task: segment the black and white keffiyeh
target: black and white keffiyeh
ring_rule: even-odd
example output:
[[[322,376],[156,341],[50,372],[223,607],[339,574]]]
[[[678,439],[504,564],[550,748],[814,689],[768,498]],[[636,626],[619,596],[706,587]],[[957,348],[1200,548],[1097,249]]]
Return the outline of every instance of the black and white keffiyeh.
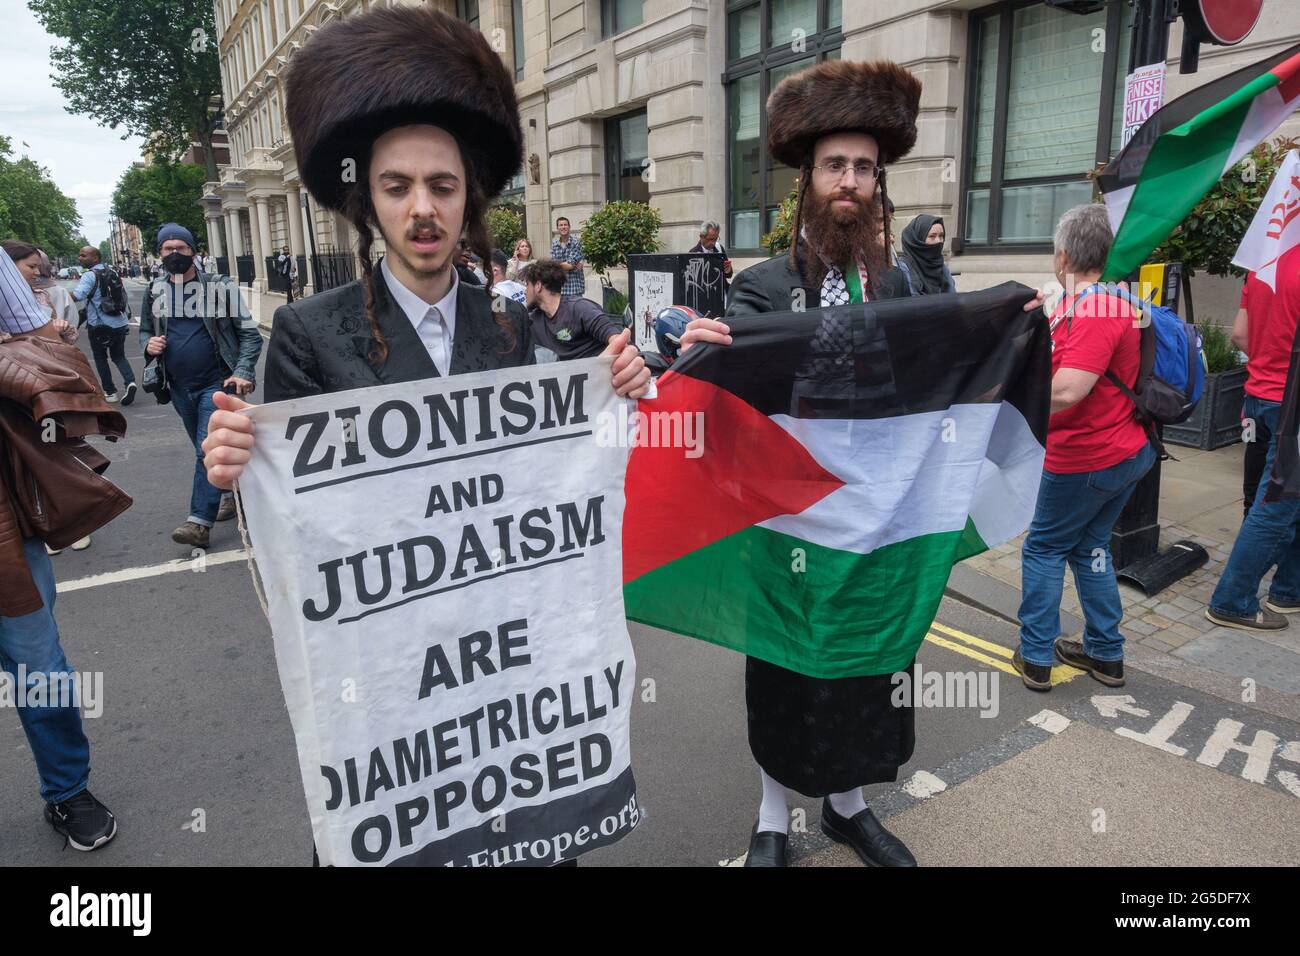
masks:
[[[822,283],[820,293],[821,307],[845,305],[850,302],[850,293],[848,289],[843,271],[835,266],[831,266],[828,271]]]

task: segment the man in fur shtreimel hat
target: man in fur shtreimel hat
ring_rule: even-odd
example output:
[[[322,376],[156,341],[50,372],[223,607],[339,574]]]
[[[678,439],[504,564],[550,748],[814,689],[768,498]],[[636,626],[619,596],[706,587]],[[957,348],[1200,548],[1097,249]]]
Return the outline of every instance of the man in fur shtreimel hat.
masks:
[[[280,306],[275,312],[265,368],[265,391],[269,401],[529,365],[535,360],[528,316],[522,304],[459,280],[453,260],[461,238],[487,262],[491,252],[485,218],[489,205],[522,165],[522,138],[512,73],[477,28],[427,7],[401,5],[376,9],[333,21],[319,30],[293,55],[286,80],[286,111],[301,179],[319,205],[344,214],[359,234],[359,280]],[[244,402],[218,391],[204,449],[209,481],[228,489],[237,481],[250,457],[255,435]],[[647,392],[650,374],[625,330],[608,342],[614,390],[620,395],[638,398]],[[385,256],[372,266],[370,254],[377,233],[384,240]]]
[[[682,337],[683,352],[696,342],[730,344],[730,326],[755,313],[794,311],[911,295],[906,278],[889,263],[887,219],[882,222],[887,165],[904,157],[915,144],[921,84],[908,70],[889,62],[826,61],[784,79],[768,98],[768,150],[774,159],[800,171],[791,250],[751,267],[735,278],[724,320],[695,319]],[[851,846],[866,863],[883,866],[916,866],[916,861],[904,844],[882,826],[864,800],[861,786],[893,780],[914,749],[914,719],[910,698],[894,706],[892,674],[820,680],[750,656],[745,667],[749,744],[760,769],[762,799],[746,862],[746,866],[785,866],[788,819],[787,787],[811,797],[823,797],[822,830],[833,839]],[[828,316],[818,334],[829,342],[852,340],[846,321]],[[835,387],[830,369],[811,369],[812,387]]]
[[[359,235],[359,279],[276,309],[264,375],[268,400],[277,401],[315,394],[530,364],[535,354],[524,307],[481,287],[471,288],[459,281],[453,258],[461,238],[486,261],[492,251],[485,217],[490,203],[521,167],[523,141],[512,74],[481,32],[464,22],[425,7],[399,6],[376,9],[329,23],[314,34],[292,58],[286,80],[286,114],[302,181],[320,206],[343,213]],[[648,377],[635,349],[616,339],[615,383],[621,395],[643,391]],[[376,235],[383,237],[386,255],[375,265],[370,258]],[[228,484],[232,476],[219,456],[213,460],[217,479]]]

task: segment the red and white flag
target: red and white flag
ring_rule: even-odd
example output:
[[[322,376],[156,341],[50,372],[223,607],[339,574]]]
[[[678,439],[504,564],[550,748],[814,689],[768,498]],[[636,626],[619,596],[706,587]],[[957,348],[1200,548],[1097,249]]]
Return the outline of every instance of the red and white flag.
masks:
[[[1274,290],[1277,262],[1284,253],[1300,243],[1300,152],[1294,149],[1288,152],[1240,245],[1233,260],[1233,264],[1256,274],[1257,278]]]

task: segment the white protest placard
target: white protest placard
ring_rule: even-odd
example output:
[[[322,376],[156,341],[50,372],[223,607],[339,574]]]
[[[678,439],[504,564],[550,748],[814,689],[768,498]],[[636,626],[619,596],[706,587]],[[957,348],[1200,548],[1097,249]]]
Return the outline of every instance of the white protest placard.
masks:
[[[1123,123],[1121,146],[1127,145],[1134,134],[1150,116],[1162,107],[1164,99],[1166,63],[1160,62],[1139,67],[1127,76],[1125,87]]]
[[[635,343],[639,350],[657,354],[658,348],[654,332],[654,321],[659,312],[673,304],[673,274],[669,272],[647,271],[637,271],[635,278],[635,289],[633,298],[636,310],[634,317]]]
[[[1293,149],[1287,153],[1240,244],[1232,262],[1239,267],[1255,273],[1258,280],[1275,290],[1278,261],[1283,254],[1300,243],[1300,152]]]
[[[277,663],[296,742],[313,833],[322,865],[551,865],[623,838],[641,819],[630,763],[629,719],[636,667],[623,613],[621,545],[627,443],[599,439],[622,405],[610,386],[609,357],[319,395],[252,408],[257,444],[239,485],[250,537],[267,598]]]

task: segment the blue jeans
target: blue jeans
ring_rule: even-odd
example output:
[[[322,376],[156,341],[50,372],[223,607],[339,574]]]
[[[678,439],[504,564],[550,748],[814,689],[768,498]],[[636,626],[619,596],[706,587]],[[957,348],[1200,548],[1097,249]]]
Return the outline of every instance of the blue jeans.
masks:
[[[1053,643],[1060,634],[1060,610],[1065,563],[1070,563],[1086,624],[1083,642],[1085,653],[1099,661],[1123,660],[1124,639],[1119,630],[1123,612],[1109,547],[1112,530],[1135,486],[1156,461],[1156,450],[1149,444],[1132,457],[1109,468],[1091,472],[1060,474],[1043,470],[1035,514],[1022,549],[1022,601],[1019,614],[1022,659],[1031,664],[1050,666],[1054,663]]]
[[[18,665],[25,665],[27,687],[33,687],[53,675],[69,673],[69,666],[60,644],[58,629],[53,612],[56,591],[53,571],[43,540],[30,538],[23,541],[25,557],[45,606],[35,612],[15,617],[0,616],[0,667],[14,679],[13,693],[16,699],[21,690],[16,684]],[[83,730],[80,712],[75,703],[70,706],[19,706],[18,714],[38,769],[41,797],[48,802],[61,802],[87,788],[90,769],[88,741]]]
[[[1271,435],[1262,476],[1254,502],[1239,531],[1229,558],[1210,601],[1210,609],[1220,614],[1253,617],[1259,610],[1258,588],[1270,567],[1277,566],[1270,588],[1270,597],[1280,602],[1293,603],[1300,600],[1300,535],[1296,534],[1300,521],[1300,500],[1290,499],[1268,503],[1263,501],[1276,453],[1280,404],[1266,401],[1247,395],[1243,405],[1243,415],[1266,427]]]
[[[222,492],[208,481],[203,462],[204,454],[201,446],[207,435],[209,418],[215,409],[213,396],[222,387],[216,384],[193,394],[171,379],[170,384],[172,404],[181,418],[185,428],[193,443],[196,455],[188,521],[207,527],[213,527],[219,509]]]

